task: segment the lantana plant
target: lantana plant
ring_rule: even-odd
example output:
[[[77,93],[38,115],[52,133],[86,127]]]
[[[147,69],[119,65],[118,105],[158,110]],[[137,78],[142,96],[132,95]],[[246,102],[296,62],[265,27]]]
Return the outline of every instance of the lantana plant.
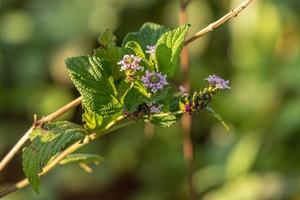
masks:
[[[104,31],[99,38],[99,48],[95,49],[93,55],[79,56],[67,58],[65,62],[70,74],[71,79],[81,95],[83,112],[81,125],[66,121],[60,121],[48,123],[42,123],[34,129],[30,136],[31,143],[23,151],[23,168],[29,182],[37,193],[39,189],[39,175],[44,167],[68,147],[79,141],[85,142],[87,137],[91,139],[97,138],[109,132],[130,122],[142,121],[167,128],[175,123],[186,113],[190,115],[204,111],[209,112],[224,124],[221,118],[209,105],[215,94],[222,90],[230,89],[229,82],[215,75],[211,75],[206,78],[198,76],[208,84],[203,88],[191,93],[183,92],[184,88],[180,88],[172,83],[172,79],[178,67],[179,56],[184,45],[185,37],[190,25],[184,25],[172,30],[160,25],[151,23],[145,23],[138,32],[129,33],[124,39],[122,46],[116,46],[116,38],[110,30]],[[102,157],[91,154],[68,154],[60,163],[78,162],[85,163],[102,161]]]

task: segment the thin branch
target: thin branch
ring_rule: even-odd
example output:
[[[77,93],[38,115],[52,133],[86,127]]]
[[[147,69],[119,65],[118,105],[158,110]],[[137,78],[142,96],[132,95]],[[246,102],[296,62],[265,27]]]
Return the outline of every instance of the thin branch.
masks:
[[[185,10],[189,4],[192,0],[187,0],[183,1],[183,3],[181,5],[181,7]]]
[[[186,165],[187,169],[188,189],[188,199],[193,200],[195,199],[194,185],[193,180],[194,164],[193,145],[191,135],[192,119],[190,115],[183,115],[181,121],[183,133],[183,155]],[[189,51],[188,47],[184,47],[182,51],[180,57],[181,70],[183,74],[183,85],[187,90],[188,91],[190,90],[189,75],[189,70],[190,62]],[[188,22],[187,15],[187,13],[186,9],[191,0],[180,0],[179,21],[180,25],[189,23]]]
[[[35,127],[40,126],[44,123],[50,122],[51,121],[57,118],[71,109],[75,107],[81,103],[82,99],[82,97],[78,97],[78,98],[65,105],[52,113],[41,119],[37,121],[34,121],[33,125],[31,126],[21,138],[5,156],[1,161],[0,164],[0,171],[2,171],[6,165],[10,162],[20,149],[27,140],[28,139],[31,132]]]
[[[44,175],[50,171],[56,166],[58,165],[60,161],[66,157],[68,155],[74,152],[80,148],[88,144],[92,141],[105,134],[109,133],[125,126],[133,122],[134,121],[126,121],[114,127],[113,127],[116,123],[121,122],[124,118],[124,116],[120,116],[120,117],[108,124],[105,128],[101,134],[94,133],[86,136],[83,141],[79,141],[75,143],[66,149],[56,157],[48,164],[45,166],[39,176],[43,176]],[[1,198],[7,195],[25,187],[29,185],[29,182],[27,178],[26,178],[16,183],[4,188],[0,191],[0,198]]]
[[[184,42],[184,46],[186,46],[188,45],[195,40],[201,37],[217,28],[230,19],[238,16],[238,14],[244,10],[253,0],[245,0],[244,2],[240,4],[228,13],[221,18],[214,22],[210,24],[206,27],[196,33],[195,35],[188,39]]]

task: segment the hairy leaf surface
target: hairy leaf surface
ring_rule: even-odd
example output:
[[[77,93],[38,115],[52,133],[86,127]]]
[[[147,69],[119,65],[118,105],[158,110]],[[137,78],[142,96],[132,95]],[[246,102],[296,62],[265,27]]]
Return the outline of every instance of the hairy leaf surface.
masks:
[[[158,70],[163,73],[169,75],[167,76],[172,76],[176,71],[177,68],[181,50],[182,50],[186,34],[190,26],[191,25],[183,25],[171,31],[169,31],[163,34],[159,39],[157,43],[156,52],[155,51],[157,61],[158,63]]]
[[[124,48],[128,41],[136,41],[141,47],[144,51],[146,50],[146,46],[149,45],[156,45],[157,42],[161,35],[167,31],[168,31],[168,29],[161,25],[156,24],[154,23],[150,23],[148,22],[143,25],[138,32],[132,32],[127,34],[123,41],[123,46]]]
[[[80,126],[76,124],[70,122],[64,121],[57,122],[46,124],[41,128],[34,129],[30,137],[32,141],[30,145],[24,148],[22,156],[23,160],[22,164],[23,166],[23,170],[29,182],[37,193],[39,192],[39,188],[40,182],[38,174],[42,171],[43,167],[56,155],[74,143],[79,141],[83,139],[88,132]]]

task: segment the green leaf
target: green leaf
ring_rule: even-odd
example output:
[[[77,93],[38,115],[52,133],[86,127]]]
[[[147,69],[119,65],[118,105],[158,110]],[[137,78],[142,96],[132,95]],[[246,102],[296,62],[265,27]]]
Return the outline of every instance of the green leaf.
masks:
[[[107,61],[111,72],[115,79],[117,79],[121,78],[123,74],[119,72],[119,66],[116,64],[121,60],[124,53],[122,49],[122,48],[116,46],[116,36],[114,36],[111,30],[107,30],[103,32],[102,33],[98,39],[99,44],[99,48],[98,48],[94,50],[94,54],[98,57]]]
[[[116,39],[117,39],[116,37],[111,30],[107,29],[108,30],[103,31],[99,37],[98,40],[100,47],[100,48],[104,48],[105,49],[111,46],[116,46]]]
[[[121,111],[122,105],[117,99],[118,93],[112,77],[109,72],[109,67],[107,62],[100,58],[95,56],[80,56],[66,59],[66,65],[70,72],[71,78],[76,87],[82,96],[83,100],[84,107],[104,117],[110,117],[117,114]]]
[[[205,111],[206,111],[218,120],[219,120],[226,130],[229,130],[229,126],[228,126],[220,115],[209,106],[206,106]]]
[[[148,94],[147,90],[144,85],[140,82],[135,82],[134,86],[135,90],[136,88],[142,96],[148,96]]]
[[[90,131],[90,132],[94,132],[100,130],[103,124],[103,117],[100,115],[96,114],[96,113],[91,111],[87,109],[84,109],[85,111],[83,115],[82,116],[82,120],[85,124],[84,123],[84,128]]]
[[[96,165],[98,165],[104,162],[104,158],[102,156],[94,154],[72,154],[67,156],[62,160],[61,160],[59,164],[62,165],[73,163],[83,163],[88,164],[92,163]]]
[[[149,103],[155,103],[161,100],[166,99],[164,100],[169,100],[170,96],[169,97],[170,93],[170,87],[168,87],[164,89],[163,90],[158,92],[150,97],[145,97],[147,96],[140,97],[142,98],[144,102]]]
[[[164,127],[169,127],[174,124],[181,118],[182,114],[176,114],[168,113],[170,114],[165,113],[163,113],[168,115],[163,115],[159,114],[151,116],[150,121],[152,123],[159,126]],[[146,119],[145,121],[147,121]]]
[[[163,73],[169,75],[167,76],[172,76],[175,72],[177,68],[181,50],[182,50],[186,34],[190,26],[191,25],[183,25],[171,31],[169,31],[163,34],[159,39],[157,43],[156,51],[155,52],[158,65],[158,70]]]
[[[137,111],[138,107],[144,101],[141,98],[141,93],[134,87],[130,89],[125,97],[124,102],[124,107],[127,112],[133,112]]]
[[[148,22],[143,25],[138,32],[136,32],[128,33],[125,37],[123,41],[123,46],[124,48],[128,41],[135,41],[139,44],[140,44],[141,47],[145,52],[147,44],[148,45],[155,45],[162,34],[169,30],[163,26],[154,23],[150,23]]]
[[[23,170],[29,182],[37,193],[39,192],[39,188],[40,182],[39,177],[39,173],[41,173],[44,166],[56,155],[65,149],[69,146],[83,139],[88,132],[80,126],[76,124],[70,122],[64,121],[57,122],[45,124],[42,128],[38,128],[34,129],[30,137],[32,141],[30,145],[24,148],[22,156],[23,160],[22,164],[23,166]]]
[[[112,106],[110,109],[109,105],[101,111],[104,115],[105,117],[87,109],[84,109],[85,111],[83,115],[82,116],[82,120],[85,124],[84,123],[84,128],[90,131],[90,132],[94,132],[100,134],[101,134],[104,129],[105,129],[106,125],[117,118],[123,114],[121,110],[120,112],[119,109],[120,105],[117,105],[118,109],[118,112],[115,113],[114,111],[113,104],[110,105]]]
[[[140,43],[138,43],[134,41],[130,41],[126,43],[125,48],[131,49],[135,54],[137,56],[143,59],[143,60],[147,60],[146,59],[145,55],[142,49],[139,44]]]

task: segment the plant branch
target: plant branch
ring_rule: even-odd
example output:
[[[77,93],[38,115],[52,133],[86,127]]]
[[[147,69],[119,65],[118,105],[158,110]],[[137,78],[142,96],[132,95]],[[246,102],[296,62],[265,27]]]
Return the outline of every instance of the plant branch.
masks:
[[[18,152],[23,145],[27,140],[28,139],[30,134],[35,127],[40,126],[45,123],[49,122],[57,118],[63,114],[67,112],[71,109],[75,107],[81,103],[82,99],[82,97],[78,97],[78,98],[65,105],[52,113],[48,115],[37,121],[34,121],[33,125],[32,125],[20,139],[13,147],[5,156],[1,161],[0,164],[0,170],[1,172],[8,163],[9,163]]]
[[[195,40],[201,37],[217,28],[223,24],[230,19],[238,16],[238,14],[244,10],[253,0],[246,0],[233,9],[228,13],[216,21],[210,24],[201,30],[196,33],[195,35],[188,39],[184,42],[184,46],[186,46],[188,45]]]
[[[0,170],[1,172],[4,168],[10,161],[20,149],[27,140],[31,131],[33,130],[33,128],[44,123],[49,122],[55,119],[71,109],[72,108],[80,104],[82,100],[82,97],[79,97],[68,104],[67,104],[56,111],[37,121],[31,126],[21,138],[0,162]],[[188,39],[184,42],[184,46],[188,45],[195,40],[201,37],[211,31],[212,31],[217,28],[228,20],[234,17],[238,16],[238,14],[246,8],[253,0],[246,0],[241,4],[218,20],[212,23],[203,29],[197,32],[195,35]],[[183,1],[183,3],[181,7],[185,9],[187,6],[191,1],[192,0],[185,0],[187,1]]]
[[[132,121],[126,121],[115,126],[114,125],[121,121],[125,118],[124,116],[120,116],[120,117],[108,124],[101,133],[101,134],[96,133],[92,133],[92,134],[86,136],[83,141],[79,141],[75,143],[63,151],[48,164],[45,166],[39,176],[43,176],[44,175],[50,171],[56,166],[58,165],[60,161],[66,157],[68,155],[74,152],[80,148],[88,144],[98,138],[106,134],[121,128],[134,122]],[[26,178],[22,180],[1,190],[0,193],[0,198],[1,198],[7,195],[25,187],[29,185],[29,182],[27,178]]]
[[[181,121],[183,133],[183,143],[182,141],[183,149],[183,155],[185,163],[187,168],[188,198],[188,199],[193,200],[195,199],[194,185],[193,180],[194,164],[193,145],[191,135],[192,119],[190,115],[183,115]],[[187,90],[188,91],[190,90],[189,75],[189,70],[190,62],[189,51],[188,47],[184,47],[182,51],[180,56],[180,60],[181,70],[183,74],[183,85]],[[179,19],[179,23],[180,25],[189,23],[188,22],[187,12],[186,8],[190,2],[190,0],[180,0]]]
[[[83,97],[78,97],[78,98],[69,103],[43,118],[39,120],[34,122],[33,124],[20,139],[14,146],[5,156],[0,163],[0,171],[2,171],[6,165],[10,162],[23,145],[27,140],[31,132],[35,127],[40,126],[47,122],[49,122],[57,118],[71,109],[75,107],[81,103]],[[188,39],[184,42],[184,46],[188,45],[195,40],[201,37],[217,28],[230,19],[237,16],[241,12],[254,0],[246,0],[228,13],[218,20],[210,24],[202,30],[198,31],[195,35]],[[60,160],[64,158],[67,155],[75,151],[81,147],[87,144],[98,137],[95,133],[85,138],[84,143],[76,143],[68,148],[58,156],[50,163],[45,167],[40,175],[45,174],[58,164]],[[15,191],[28,185],[28,179],[24,179],[13,186],[8,187],[0,193],[0,198],[10,193]],[[191,0],[181,0],[181,9],[185,10],[187,6]],[[110,124],[108,128],[114,125],[116,121],[114,123]],[[108,131],[104,132],[105,133],[110,132]]]

